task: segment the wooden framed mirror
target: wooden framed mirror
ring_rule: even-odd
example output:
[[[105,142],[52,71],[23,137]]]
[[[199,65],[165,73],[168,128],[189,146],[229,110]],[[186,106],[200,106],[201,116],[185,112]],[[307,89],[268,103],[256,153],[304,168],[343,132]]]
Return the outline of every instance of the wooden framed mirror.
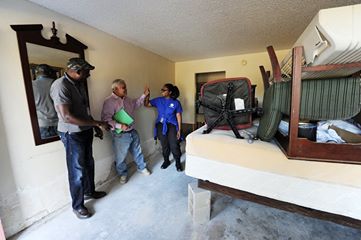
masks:
[[[66,68],[69,58],[76,57],[84,58],[84,51],[88,47],[66,33],[66,44],[61,43],[57,35],[57,30],[53,21],[52,31],[52,35],[50,39],[44,38],[41,32],[43,28],[42,24],[22,25],[11,25],[11,27],[17,34],[18,43],[25,87],[27,98],[35,145],[39,145],[59,140],[56,130],[57,118],[54,107],[49,96],[49,91],[52,81],[62,76]]]

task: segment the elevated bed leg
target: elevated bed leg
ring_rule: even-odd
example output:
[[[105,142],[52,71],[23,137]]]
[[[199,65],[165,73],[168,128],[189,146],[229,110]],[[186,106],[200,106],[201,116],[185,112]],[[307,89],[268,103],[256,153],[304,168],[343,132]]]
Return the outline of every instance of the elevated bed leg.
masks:
[[[188,211],[192,217],[194,223],[199,224],[207,223],[210,219],[211,199],[211,192],[208,190],[203,189],[198,187],[198,182],[188,183]]]

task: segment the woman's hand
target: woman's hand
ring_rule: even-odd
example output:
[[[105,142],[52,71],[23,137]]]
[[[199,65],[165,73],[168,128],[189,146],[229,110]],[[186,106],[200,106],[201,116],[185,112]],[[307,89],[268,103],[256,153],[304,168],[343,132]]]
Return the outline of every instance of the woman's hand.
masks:
[[[150,94],[150,90],[148,86],[145,86],[144,93],[145,96],[149,96]]]
[[[177,132],[177,139],[179,140],[181,136],[181,134],[180,130],[178,131]]]

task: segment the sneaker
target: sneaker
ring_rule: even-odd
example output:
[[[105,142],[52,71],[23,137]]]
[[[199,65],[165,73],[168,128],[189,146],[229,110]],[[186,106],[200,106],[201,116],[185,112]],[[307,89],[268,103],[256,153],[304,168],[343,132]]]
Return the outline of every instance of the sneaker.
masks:
[[[145,169],[139,171],[140,173],[147,176],[151,175],[151,173],[147,168],[143,168]]]
[[[119,180],[120,184],[125,184],[127,181],[127,176],[125,175],[121,175],[120,178],[120,182]]]

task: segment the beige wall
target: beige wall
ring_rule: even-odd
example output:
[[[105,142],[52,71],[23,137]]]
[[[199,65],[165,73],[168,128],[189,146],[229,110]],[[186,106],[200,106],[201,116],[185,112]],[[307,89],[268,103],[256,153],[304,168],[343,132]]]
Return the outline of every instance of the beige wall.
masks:
[[[0,29],[1,39],[0,50],[1,54],[0,61],[1,70],[0,75],[0,205],[0,215],[7,237],[28,226],[47,215],[69,204],[70,200],[68,189],[67,174],[65,162],[65,153],[62,145],[59,141],[39,146],[35,146],[33,138],[24,85],[16,36],[15,32],[10,28],[10,24],[43,24],[45,37],[50,37],[51,21],[55,21],[58,29],[58,35],[64,43],[66,32],[88,46],[85,53],[86,59],[96,67],[88,81],[91,108],[94,118],[99,118],[103,100],[110,92],[111,81],[116,78],[127,79],[129,96],[136,97],[142,93],[144,84],[150,86],[153,97],[159,94],[159,90],[165,82],[175,82],[181,92],[181,100],[184,110],[184,123],[194,123],[195,74],[205,72],[226,71],[226,77],[244,76],[250,78],[253,84],[257,84],[257,96],[262,97],[263,89],[258,66],[262,64],[269,68],[269,61],[266,53],[261,53],[174,63],[157,55],[123,41],[90,27],[26,1],[20,0],[1,0],[0,5]],[[94,144],[94,153],[96,169],[96,179],[97,185],[108,181],[115,173],[111,170],[113,160],[110,137],[107,133],[103,141],[95,139]],[[154,110],[142,108],[136,115],[137,127],[141,137],[144,152],[147,156],[154,151],[154,146],[152,141]],[[282,51],[278,53],[280,60],[287,51]]]
[[[182,104],[184,112],[183,113],[183,123],[194,123],[195,105],[194,106],[196,86],[195,82],[195,74],[198,73],[222,71],[226,71],[226,77],[246,77],[250,79],[253,84],[257,84],[256,95],[261,101],[263,94],[263,85],[259,67],[260,65],[264,65],[270,71],[270,61],[266,52],[261,53],[257,53],[224,57],[189,61],[181,62],[177,62],[175,66],[175,83],[179,88],[181,93],[180,100]],[[280,61],[288,52],[288,50],[277,51],[277,55]]]
[[[37,220],[64,206],[68,206],[70,202],[65,161],[65,152],[60,141],[39,146],[35,146],[33,138],[20,62],[16,33],[10,28],[9,24],[43,24],[45,35],[50,36],[51,21],[55,21],[58,29],[58,36],[65,42],[65,32],[71,35],[89,47],[85,53],[86,59],[96,67],[88,81],[91,109],[95,118],[99,118],[103,100],[110,92],[110,83],[116,78],[123,78],[127,80],[129,96],[134,97],[138,96],[142,93],[144,84],[151,85],[152,89],[160,89],[165,82],[173,82],[174,76],[174,63],[159,56],[113,37],[100,31],[23,0],[1,0],[0,5],[0,50],[1,54],[0,61],[0,177],[0,216],[7,236],[11,235],[28,226]],[[94,143],[94,153],[96,168],[96,181],[98,185],[107,181],[115,173],[111,170],[113,160],[110,137],[108,133],[103,141],[96,139]],[[136,119],[145,154],[149,155],[154,150],[152,125],[155,114],[154,110],[141,108],[138,112]]]

